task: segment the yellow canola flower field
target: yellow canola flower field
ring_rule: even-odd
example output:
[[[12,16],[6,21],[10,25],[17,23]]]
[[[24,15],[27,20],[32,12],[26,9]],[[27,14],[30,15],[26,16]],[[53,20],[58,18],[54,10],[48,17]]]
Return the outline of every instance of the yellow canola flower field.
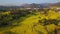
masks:
[[[56,20],[60,19],[57,17],[60,17],[60,13],[56,13],[55,11],[49,10],[48,14],[47,15],[46,17],[45,14],[40,14],[40,12],[37,12],[37,15],[32,15],[21,22],[20,21],[20,25],[15,27],[11,29],[10,30],[10,31],[15,32],[18,34],[49,34],[47,33],[52,32],[58,27],[54,24],[50,24],[45,26],[41,25],[40,24],[38,21],[46,18],[47,20],[52,19],[58,19]],[[59,25],[60,25],[60,23],[58,24]],[[59,32],[59,34],[60,34],[60,33]],[[59,26],[59,27],[60,27],[60,26]]]

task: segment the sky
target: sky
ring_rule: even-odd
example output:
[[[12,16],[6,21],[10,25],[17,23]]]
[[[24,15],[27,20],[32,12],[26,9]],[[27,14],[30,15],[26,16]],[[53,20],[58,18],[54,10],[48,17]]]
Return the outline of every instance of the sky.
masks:
[[[16,5],[27,4],[25,3],[29,4],[34,3],[40,4],[38,3],[53,3],[60,2],[60,0],[0,0],[0,5]]]

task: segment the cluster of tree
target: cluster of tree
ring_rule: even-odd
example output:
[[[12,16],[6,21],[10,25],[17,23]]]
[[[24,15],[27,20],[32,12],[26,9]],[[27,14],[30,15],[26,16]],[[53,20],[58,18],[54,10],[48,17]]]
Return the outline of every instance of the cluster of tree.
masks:
[[[49,20],[45,19],[42,19],[44,20],[39,20],[39,23],[43,23],[43,25],[47,25],[52,24],[58,25],[58,24],[60,21],[60,20],[52,19],[47,19]]]

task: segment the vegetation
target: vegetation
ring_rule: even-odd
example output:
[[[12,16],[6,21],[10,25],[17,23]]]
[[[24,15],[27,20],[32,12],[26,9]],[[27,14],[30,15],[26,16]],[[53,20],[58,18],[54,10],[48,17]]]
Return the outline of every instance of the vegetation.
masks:
[[[0,12],[0,28],[4,29],[4,32],[1,31],[1,33],[8,34],[17,34],[14,32],[17,32],[19,34],[57,34],[58,33],[59,34],[60,28],[60,14],[57,10],[57,13],[55,10],[47,9],[48,10],[44,9],[41,9],[37,10],[14,10],[6,11],[8,10]],[[7,32],[5,29],[5,28],[8,28]],[[13,25],[13,28],[8,29],[10,28],[8,27],[12,27]],[[58,32],[58,30],[59,30],[59,31]]]
[[[6,31],[8,32],[4,32],[4,34],[18,34],[18,33],[10,31]]]

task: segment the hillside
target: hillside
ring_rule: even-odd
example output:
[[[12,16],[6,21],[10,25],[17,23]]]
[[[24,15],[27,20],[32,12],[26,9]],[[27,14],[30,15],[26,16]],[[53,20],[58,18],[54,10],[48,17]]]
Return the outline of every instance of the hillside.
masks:
[[[37,11],[29,10],[30,11],[25,10],[19,11],[21,12],[17,11],[15,13],[15,11],[7,14],[3,14],[6,12],[3,12],[2,16],[0,13],[0,34],[56,34],[54,33],[59,34],[60,34],[60,13],[56,12],[52,10],[50,10],[46,13]]]

